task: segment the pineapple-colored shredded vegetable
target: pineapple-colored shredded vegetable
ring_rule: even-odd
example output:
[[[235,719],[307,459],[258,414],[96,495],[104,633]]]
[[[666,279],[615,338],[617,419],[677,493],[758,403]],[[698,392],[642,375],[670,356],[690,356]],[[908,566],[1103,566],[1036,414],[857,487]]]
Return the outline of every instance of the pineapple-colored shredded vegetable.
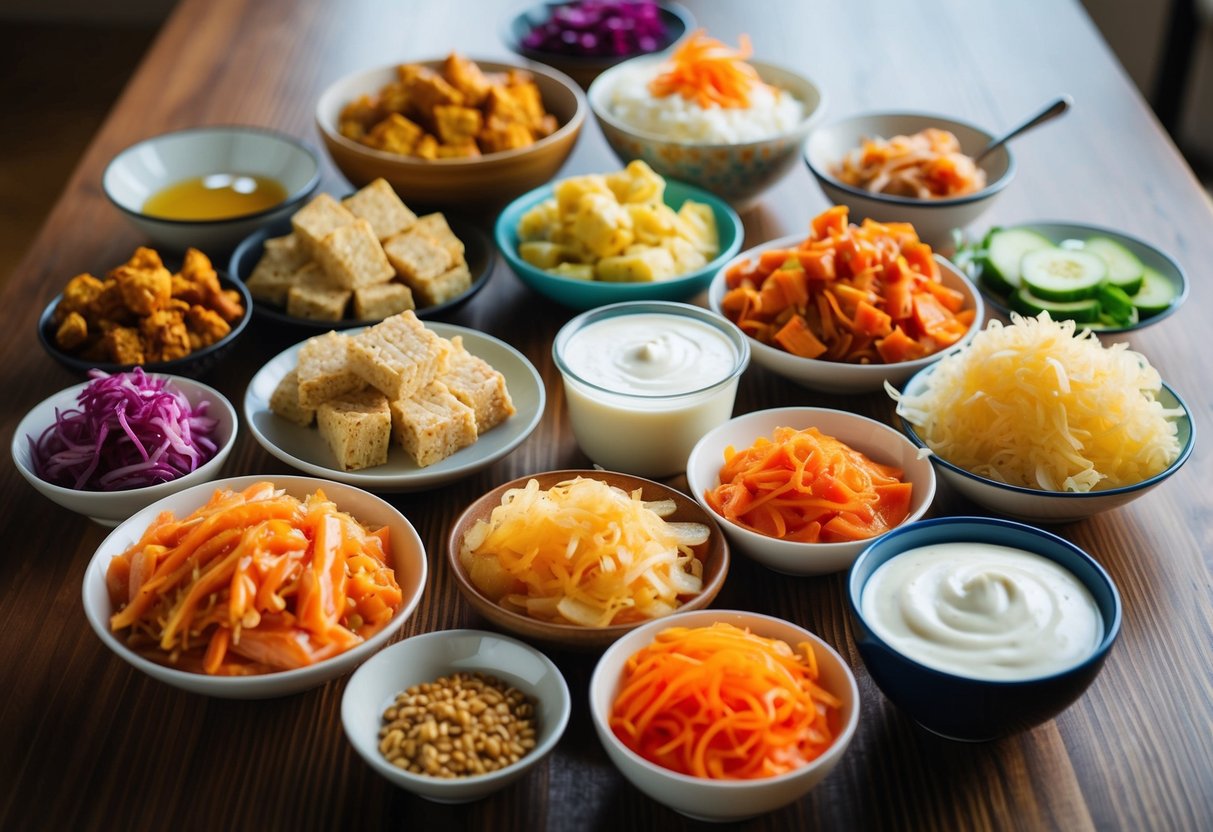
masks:
[[[667,522],[642,499],[639,490],[630,494],[596,479],[579,477],[543,490],[533,478],[522,488],[509,489],[488,520],[479,520],[465,535],[459,555],[473,585],[492,600],[513,611],[549,622],[599,627],[654,618],[674,612],[686,598],[702,591],[703,564],[692,548],[707,541],[708,528],[700,524]]]

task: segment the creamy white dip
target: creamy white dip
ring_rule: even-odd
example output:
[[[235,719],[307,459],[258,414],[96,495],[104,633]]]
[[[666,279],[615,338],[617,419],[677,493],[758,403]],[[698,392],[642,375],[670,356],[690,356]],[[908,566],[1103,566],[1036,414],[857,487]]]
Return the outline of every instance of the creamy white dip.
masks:
[[[706,321],[686,315],[644,312],[607,318],[587,324],[564,341],[558,336],[558,358],[564,378],[567,406],[574,434],[583,451],[595,462],[606,468],[646,476],[664,476],[683,470],[691,449],[702,435],[731,416],[741,356],[727,334]]]
[[[1088,590],[1073,574],[1052,560],[1015,548],[983,543],[941,543],[909,550],[882,564],[868,579],[861,596],[861,613],[875,634],[902,654],[924,665],[961,676],[989,680],[1020,680],[1046,676],[1071,668],[1091,655],[1103,637],[1103,623],[1098,607]]]

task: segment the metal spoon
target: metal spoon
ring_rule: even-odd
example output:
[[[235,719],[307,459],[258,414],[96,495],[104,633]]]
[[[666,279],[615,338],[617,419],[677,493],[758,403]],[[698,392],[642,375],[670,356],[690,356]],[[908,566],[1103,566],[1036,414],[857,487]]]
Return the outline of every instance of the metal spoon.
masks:
[[[975,157],[975,161],[979,162],[990,153],[1010,140],[1031,129],[1063,114],[1069,110],[1073,103],[1072,97],[1064,95],[1048,105],[1046,108],[1001,136],[993,140],[982,149]]]

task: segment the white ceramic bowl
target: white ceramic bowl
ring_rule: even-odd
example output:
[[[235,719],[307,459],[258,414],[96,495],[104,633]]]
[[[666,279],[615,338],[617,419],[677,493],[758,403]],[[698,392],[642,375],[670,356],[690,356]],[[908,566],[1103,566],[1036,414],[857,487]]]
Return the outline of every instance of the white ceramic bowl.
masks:
[[[623,163],[640,158],[665,177],[694,185],[717,194],[739,209],[746,207],[787,173],[794,165],[801,147],[825,107],[825,94],[813,81],[786,68],[757,61],[748,61],[764,81],[789,92],[804,104],[804,116],[794,128],[777,136],[740,143],[691,143],[671,139],[634,128],[612,114],[611,94],[621,74],[655,67],[666,60],[666,56],[645,56],[631,59],[603,72],[589,88],[587,96],[608,144]]]
[[[179,253],[189,247],[197,248],[221,263],[217,255],[231,251],[239,242],[260,227],[290,217],[316,189],[321,178],[318,156],[297,139],[262,128],[247,126],[210,126],[182,130],[149,138],[123,150],[111,161],[102,175],[102,186],[106,195],[130,222],[157,245]],[[287,191],[286,199],[274,207],[235,218],[219,220],[171,220],[152,217],[142,211],[147,199],[166,187],[188,179],[215,173],[237,173],[265,176],[278,182]]]
[[[853,364],[800,357],[761,342],[751,337],[749,341],[752,361],[808,389],[829,393],[853,394],[874,392],[883,389],[885,380],[897,387],[920,370],[968,343],[983,326],[986,307],[981,294],[964,273],[943,257],[936,255],[943,285],[962,293],[965,298],[965,309],[975,309],[974,325],[953,347],[919,359],[891,364]],[[726,275],[737,264],[756,258],[761,252],[771,249],[796,247],[806,238],[803,233],[773,240],[743,252],[729,262],[715,275],[708,289],[708,304],[715,313],[725,318],[721,303],[726,291]]]
[[[782,540],[765,536],[736,524],[715,513],[704,498],[705,492],[720,484],[719,474],[726,447],[749,448],[760,436],[770,438],[777,427],[790,427],[801,430],[814,427],[862,452],[874,461],[903,468],[905,480],[913,484],[910,511],[903,525],[923,517],[931,505],[936,487],[935,473],[930,462],[918,456],[916,447],[896,430],[880,422],[850,412],[812,407],[790,407],[751,412],[735,418],[708,433],[696,445],[689,456],[686,472],[689,489],[693,496],[719,523],[731,545],[770,569],[783,573],[802,576],[825,574],[845,570],[875,538],[851,542],[829,543],[806,543]]]
[[[442,803],[461,803],[479,799],[520,779],[549,753],[562,736],[572,710],[568,686],[558,668],[541,651],[508,637],[482,631],[461,629],[434,632],[406,639],[380,652],[360,668],[347,684],[340,709],[346,737],[368,765],[391,783],[427,799]],[[426,683],[456,672],[483,672],[496,677],[536,700],[537,729],[536,747],[513,764],[488,774],[451,779],[440,779],[411,773],[391,765],[377,750],[383,713],[394,701],[397,694],[413,685]]]
[[[37,438],[54,423],[56,410],[64,411],[77,407],[77,396],[92,382],[85,382],[60,391],[42,401],[27,413],[15,430],[11,446],[12,459],[19,473],[40,493],[54,502],[74,512],[85,515],[101,525],[115,526],[146,506],[174,493],[216,479],[234,445],[238,429],[237,415],[232,405],[219,391],[185,377],[152,375],[157,378],[168,378],[195,408],[204,400],[210,402],[206,416],[217,420],[214,434],[217,450],[213,457],[193,471],[175,480],[141,488],[119,491],[82,491],[52,484],[34,474],[28,437]]]
[[[929,457],[944,482],[971,501],[1001,515],[1034,523],[1064,523],[1085,519],[1099,513],[1120,507],[1144,495],[1175,473],[1190,457],[1194,446],[1195,428],[1188,406],[1171,388],[1164,384],[1159,399],[1164,408],[1183,408],[1183,416],[1176,420],[1180,452],[1171,465],[1155,476],[1131,485],[1083,493],[1067,492],[1052,492],[1001,483],[972,473],[933,453]],[[924,370],[908,381],[903,390],[904,395],[920,395],[926,388],[929,370]],[[915,446],[925,448],[925,442],[905,419],[901,418],[901,427]]]
[[[123,660],[157,680],[192,693],[231,699],[262,699],[299,693],[346,674],[389,642],[418,605],[426,583],[427,563],[424,547],[412,524],[394,507],[377,496],[345,484],[306,477],[276,475],[238,477],[201,484],[169,496],[141,510],[112,532],[100,545],[86,569],[82,592],[85,615],[101,641]],[[114,611],[106,587],[106,572],[112,558],[132,545],[161,511],[172,511],[178,518],[187,515],[205,503],[217,488],[242,489],[260,481],[270,481],[298,499],[321,489],[337,506],[367,526],[389,526],[394,571],[402,592],[402,607],[381,631],[344,653],[308,667],[259,675],[227,677],[181,671],[146,659],[127,647],[124,639],[110,631],[109,620]]]
[[[989,154],[978,166],[987,173],[987,187],[971,195],[946,199],[928,200],[874,193],[845,184],[829,173],[831,167],[841,161],[847,153],[859,147],[865,138],[888,138],[916,133],[931,126],[952,131],[959,140],[962,151],[971,156],[976,155],[993,137],[990,133],[967,123],[935,114],[882,112],[854,115],[815,129],[804,146],[804,160],[823,191],[833,203],[849,206],[851,220],[857,222],[868,217],[881,222],[911,222],[922,239],[935,247],[950,243],[952,230],[966,226],[986,211],[1014,176],[1015,162],[1006,145]]]
[[[854,676],[842,657],[818,636],[792,623],[756,613],[724,610],[706,610],[677,614],[644,625],[622,637],[601,656],[590,682],[590,707],[593,724],[607,755],[629,782],[646,795],[688,817],[715,822],[736,821],[773,811],[804,796],[840,762],[858,726],[860,699]],[[835,741],[820,757],[790,772],[773,777],[741,781],[719,781],[686,776],[650,762],[626,747],[609,728],[609,715],[622,680],[624,666],[629,657],[651,642],[657,633],[671,626],[701,627],[724,621],[767,638],[778,638],[793,646],[806,641],[812,644],[820,671],[820,684],[843,701]]]

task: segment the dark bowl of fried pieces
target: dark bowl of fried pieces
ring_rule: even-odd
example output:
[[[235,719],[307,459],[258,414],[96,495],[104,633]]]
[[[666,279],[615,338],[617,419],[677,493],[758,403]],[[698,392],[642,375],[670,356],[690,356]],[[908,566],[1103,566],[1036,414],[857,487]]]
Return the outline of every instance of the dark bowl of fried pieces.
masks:
[[[43,312],[38,323],[38,336],[45,350],[65,367],[82,374],[94,369],[117,373],[141,365],[146,371],[198,377],[212,370],[232,348],[251,318],[252,301],[243,284],[216,270],[205,253],[189,248],[181,261],[165,264],[157,251],[140,246],[126,263],[111,269],[102,279],[86,272],[73,277]]]

